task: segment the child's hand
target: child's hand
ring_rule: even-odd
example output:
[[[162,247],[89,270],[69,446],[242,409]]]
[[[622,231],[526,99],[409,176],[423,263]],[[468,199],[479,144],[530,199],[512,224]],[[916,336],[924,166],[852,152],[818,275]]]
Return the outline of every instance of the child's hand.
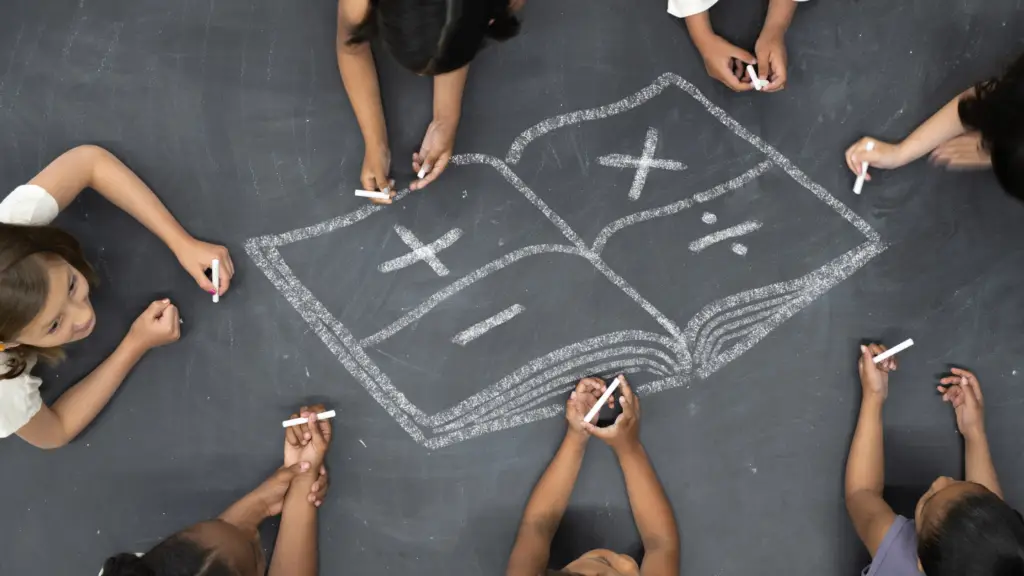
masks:
[[[847,149],[845,157],[849,168],[856,175],[860,175],[862,163],[866,161],[870,167],[885,169],[891,169],[903,166],[905,162],[902,158],[899,146],[884,142],[877,139],[865,137]],[[873,150],[867,150],[868,142],[874,142]],[[870,170],[865,179],[871,181]]]
[[[323,405],[315,405],[310,407],[302,406],[298,414],[293,414],[289,419],[301,417],[309,419],[308,423],[290,427],[285,430],[284,461],[286,467],[298,462],[304,461],[316,466],[321,466],[332,436],[332,431],[330,420],[317,420],[315,415],[326,410]]]
[[[634,395],[624,375],[620,375],[620,403],[622,411],[611,426],[601,428],[589,423],[583,424],[584,429],[590,434],[601,439],[617,452],[627,450],[639,445],[639,434],[640,406],[638,398]]]
[[[867,346],[861,345],[861,356],[859,360],[859,370],[864,397],[873,396],[885,401],[888,390],[888,373],[897,369],[897,361],[895,356],[891,357],[876,364],[873,358],[887,349],[884,345],[874,343]]]
[[[784,90],[787,78],[787,53],[784,34],[777,31],[765,29],[762,32],[755,45],[755,54],[759,64],[758,75],[762,81],[769,81],[761,90],[765,92],[774,92]]]
[[[966,438],[975,438],[984,435],[984,403],[979,381],[972,372],[958,368],[951,368],[952,375],[941,379],[937,388],[942,394],[943,401],[951,403],[955,411],[958,427],[962,435]]]
[[[420,151],[413,154],[412,168],[418,174],[423,170],[424,178],[415,180],[410,186],[410,190],[420,190],[438,178],[450,161],[453,152],[458,122],[442,118],[435,118],[428,127],[421,145]]]
[[[570,396],[566,406],[566,417],[568,424],[568,434],[580,437],[587,438],[587,432],[584,428],[583,421],[586,415],[593,407],[605,391],[607,387],[603,381],[597,378],[585,378],[580,381]],[[614,407],[614,399],[609,397],[609,407]]]
[[[930,155],[930,159],[934,164],[954,170],[970,170],[990,168],[992,164],[989,152],[985,149],[979,132],[972,132],[950,139],[936,148]]]
[[[234,270],[228,250],[223,246],[206,243],[195,239],[192,239],[174,252],[181,265],[195,280],[202,289],[211,295],[215,293],[215,288],[211,279],[206,276],[206,272],[212,268],[212,261],[215,259],[219,260],[219,294],[223,295],[227,292]]]
[[[289,466],[284,466],[276,470],[272,475],[253,491],[252,495],[256,497],[265,509],[264,514],[266,518],[281,514],[284,500],[292,480],[299,474],[308,470],[311,466],[306,461]]]
[[[734,45],[717,35],[711,34],[704,39],[697,45],[702,57],[709,76],[721,82],[736,92],[741,92],[753,89],[753,85],[747,75],[745,68],[746,64],[756,64],[757,60],[748,52]]]
[[[142,352],[177,341],[180,336],[180,323],[178,310],[167,298],[152,303],[137,319],[133,324],[125,340],[135,346]]]
[[[390,151],[386,145],[382,146],[366,145],[360,179],[364,189],[368,191],[382,191],[389,190],[391,197],[395,197],[394,181],[389,178],[391,157]],[[371,199],[372,203],[383,204],[391,204],[392,200],[376,199]]]

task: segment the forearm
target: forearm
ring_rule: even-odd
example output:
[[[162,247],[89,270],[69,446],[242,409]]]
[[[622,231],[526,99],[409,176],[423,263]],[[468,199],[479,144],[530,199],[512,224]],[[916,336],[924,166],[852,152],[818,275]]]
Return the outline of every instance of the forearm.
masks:
[[[791,23],[797,7],[796,1],[792,0],[770,0],[769,6],[765,21],[763,28],[762,34],[768,32],[782,35],[787,31]]]
[[[451,72],[434,76],[434,98],[433,111],[435,119],[444,119],[457,122],[461,115],[461,105],[469,67],[468,65]]]
[[[866,395],[862,400],[858,421],[849,452],[846,470],[845,492],[847,498],[858,492],[865,491],[881,496],[884,485],[884,457],[882,411],[883,399]]]
[[[711,24],[709,12],[705,11],[685,18],[685,23],[692,42],[696,45],[699,50],[706,41],[716,36]]]
[[[976,433],[964,436],[965,440],[965,472],[966,480],[980,484],[984,486],[1002,499],[1003,495],[992,460],[986,434],[983,430]]]
[[[645,550],[650,551],[657,549],[678,549],[679,537],[671,506],[643,447],[639,444],[631,448],[622,450],[616,453],[623,473],[633,516]]]
[[[901,165],[909,163],[929,153],[943,143],[967,131],[961,122],[958,109],[960,100],[965,96],[973,93],[973,88],[962,93],[953,99],[916,129],[905,139],[898,146]]]
[[[318,535],[317,508],[306,499],[312,485],[316,480],[319,466],[313,466],[309,471],[301,473],[293,479],[285,497],[280,526],[273,554],[268,576],[316,576],[318,569]]]
[[[372,53],[368,43],[352,47],[343,45],[344,40],[339,37],[337,51],[339,69],[345,89],[367,147],[387,147],[388,141],[385,119],[382,105],[378,78]]]
[[[74,439],[84,428],[90,424],[109,401],[112,396],[120,386],[129,372],[143,356],[144,350],[123,341],[113,353],[87,376],[61,395],[50,408],[59,419],[67,441]]]

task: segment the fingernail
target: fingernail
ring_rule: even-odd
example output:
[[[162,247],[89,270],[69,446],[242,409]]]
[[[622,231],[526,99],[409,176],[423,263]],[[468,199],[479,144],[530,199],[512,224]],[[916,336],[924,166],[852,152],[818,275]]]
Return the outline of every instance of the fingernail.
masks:
[[[867,350],[866,346],[862,345],[861,344],[860,349],[862,353],[866,353],[867,351]]]
[[[573,391],[570,396],[571,399],[575,399],[576,397],[576,393],[577,392]]]
[[[310,465],[308,462],[302,462],[300,465],[300,470],[305,471],[309,469]]]
[[[214,290],[209,290],[208,293],[212,295],[215,295],[216,293],[216,291]]]
[[[311,438],[311,434],[309,433],[305,433],[304,435],[304,439],[307,440],[308,440]]]
[[[161,301],[164,303],[168,303],[171,301],[167,298],[166,298]]]

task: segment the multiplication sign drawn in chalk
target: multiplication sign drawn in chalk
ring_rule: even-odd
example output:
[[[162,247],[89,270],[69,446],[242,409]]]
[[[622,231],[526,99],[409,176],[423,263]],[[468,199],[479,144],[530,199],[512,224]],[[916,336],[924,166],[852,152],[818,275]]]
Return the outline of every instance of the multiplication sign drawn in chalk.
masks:
[[[523,247],[503,246],[480,262],[459,262],[460,247],[475,245],[469,227],[446,222],[443,229],[417,230],[395,223],[383,206],[369,204],[346,214],[297,230],[251,238],[246,243],[247,253],[345,368],[414,440],[431,450],[493,432],[561,415],[566,394],[579,378],[596,373],[610,375],[619,371],[640,376],[635,392],[644,395],[669,390],[709,376],[745,352],[789,318],[886,249],[877,232],[762,139],[748,131],[683,78],[666,73],[638,92],[610,105],[564,114],[538,123],[516,138],[504,159],[482,154],[461,154],[453,157],[450,170],[493,170],[504,202],[511,196],[548,229],[549,236]],[[420,391],[416,379],[392,366],[381,366],[371,355],[396,337],[415,337],[407,329],[460,306],[438,306],[450,299],[466,298],[478,284],[486,287],[490,275],[508,280],[507,271],[538,269],[552,261],[577,265],[608,282],[604,286],[635,321],[637,327],[579,334],[574,341],[538,355],[510,359],[515,368],[445,409],[426,411],[408,397]],[[668,152],[654,153],[661,131],[657,125],[638,128],[643,145],[604,152],[592,170],[636,171],[627,190],[618,190],[636,211],[608,222],[592,239],[586,239],[514,172],[532,142],[566,127],[577,127],[638,109],[662,95],[678,97],[714,118],[729,138],[737,137],[751,146],[751,163],[728,179],[703,190],[659,198],[648,184],[656,173],[685,174],[700,167]],[[677,324],[675,303],[655,305],[655,296],[636,289],[644,280],[625,276],[610,265],[604,251],[617,235],[663,219],[691,213],[698,228],[680,226],[679,246],[694,258],[717,258],[716,262],[750,262],[758,256],[756,237],[775,225],[763,215],[752,214],[728,221],[716,204],[770,174],[793,189],[798,196],[855,229],[853,247],[798,277],[766,284],[754,277],[752,287],[718,297],[697,310],[685,324]],[[365,274],[386,276],[391,281],[412,270],[433,282],[418,305],[402,308],[400,317],[361,334],[341,320],[302,282],[280,253],[284,247],[337,234],[371,218],[389,219],[379,227],[396,236],[395,252],[382,257]],[[446,334],[432,334],[431,345],[466,351],[525,322],[556,322],[543,316],[545,301],[564,279],[495,304]],[[507,347],[477,348],[516,354],[513,341]],[[645,202],[658,204],[639,211],[635,207]],[[405,189],[393,199],[399,203],[409,192]]]

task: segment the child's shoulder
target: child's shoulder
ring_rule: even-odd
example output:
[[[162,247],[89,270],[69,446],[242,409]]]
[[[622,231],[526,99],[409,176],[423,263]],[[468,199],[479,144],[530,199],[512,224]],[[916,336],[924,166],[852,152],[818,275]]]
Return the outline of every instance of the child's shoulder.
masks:
[[[897,516],[885,536],[874,557],[870,566],[863,572],[862,576],[921,576],[918,566],[916,529],[914,521],[902,516]]]
[[[16,188],[0,202],[0,223],[22,225],[46,225],[52,222],[57,216],[59,212],[59,206],[54,198],[42,187],[32,184],[26,184]]]

